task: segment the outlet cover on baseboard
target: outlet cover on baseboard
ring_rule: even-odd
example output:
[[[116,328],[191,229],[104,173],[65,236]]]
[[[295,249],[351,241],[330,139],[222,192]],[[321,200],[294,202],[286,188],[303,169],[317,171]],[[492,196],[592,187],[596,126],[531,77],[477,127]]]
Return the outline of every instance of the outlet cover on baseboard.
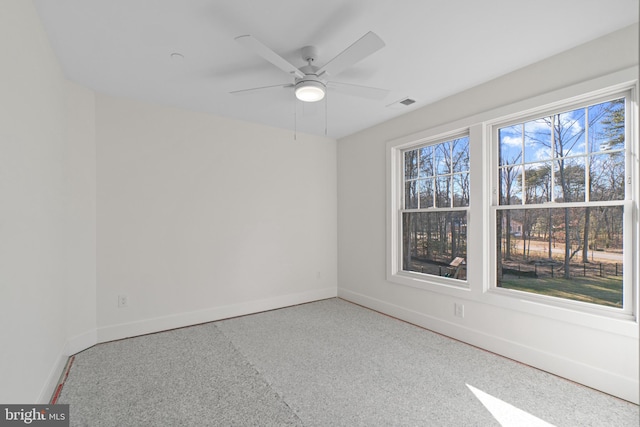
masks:
[[[460,318],[464,318],[464,305],[459,303],[454,303],[454,314],[455,316]]]

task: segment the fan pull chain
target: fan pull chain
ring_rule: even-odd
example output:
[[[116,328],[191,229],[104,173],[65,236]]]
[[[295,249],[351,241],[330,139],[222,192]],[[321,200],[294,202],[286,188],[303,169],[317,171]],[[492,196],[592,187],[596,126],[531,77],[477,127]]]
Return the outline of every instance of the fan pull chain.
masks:
[[[293,101],[294,113],[294,141],[297,141],[297,105],[295,97],[294,97]]]
[[[327,115],[328,107],[327,109],[328,101],[328,94],[329,93],[325,92],[325,126],[324,133],[326,137],[328,132],[327,133],[328,124],[327,126],[328,118],[328,113]]]

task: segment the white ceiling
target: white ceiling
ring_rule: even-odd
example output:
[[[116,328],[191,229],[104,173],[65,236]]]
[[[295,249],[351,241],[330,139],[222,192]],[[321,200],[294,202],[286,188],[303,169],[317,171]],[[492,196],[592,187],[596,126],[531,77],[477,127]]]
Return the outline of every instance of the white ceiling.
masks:
[[[34,0],[54,50],[68,79],[103,93],[137,99],[290,129],[321,135],[327,130],[329,137],[340,138],[489,80],[631,24],[638,21],[638,0],[322,0]],[[231,91],[262,86],[291,83],[291,77],[234,41],[235,36],[251,34],[296,66],[305,65],[298,51],[305,45],[315,45],[319,51],[318,65],[324,64],[368,31],[374,31],[385,41],[386,47],[336,76],[336,81],[389,89],[389,94],[385,100],[373,100],[328,92],[326,110],[324,101],[312,104],[295,103],[292,90],[279,88],[232,96]],[[410,107],[392,108],[386,106],[405,97],[418,101]],[[171,53],[183,54],[182,60],[172,58]]]

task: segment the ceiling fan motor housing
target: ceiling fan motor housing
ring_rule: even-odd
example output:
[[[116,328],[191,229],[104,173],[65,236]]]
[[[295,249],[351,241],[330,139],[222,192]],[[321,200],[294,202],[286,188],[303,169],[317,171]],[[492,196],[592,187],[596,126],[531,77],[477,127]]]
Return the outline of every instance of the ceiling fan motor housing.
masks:
[[[301,67],[300,71],[304,73],[304,77],[295,78],[295,94],[298,99],[305,102],[314,102],[322,100],[324,98],[326,91],[326,81],[320,78],[318,74],[318,67],[312,65],[317,51],[315,47],[311,46],[307,46],[301,49],[303,57],[308,63],[308,65]]]

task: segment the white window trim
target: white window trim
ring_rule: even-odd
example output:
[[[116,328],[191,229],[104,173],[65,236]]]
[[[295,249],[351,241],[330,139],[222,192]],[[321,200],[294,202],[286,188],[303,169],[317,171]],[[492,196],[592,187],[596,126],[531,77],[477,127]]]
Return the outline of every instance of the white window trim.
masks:
[[[496,254],[497,237],[495,230],[497,210],[516,209],[582,207],[597,205],[624,205],[624,247],[632,249],[624,252],[623,264],[633,267],[633,230],[627,230],[626,224],[632,224],[634,212],[634,203],[631,199],[637,186],[632,178],[635,174],[631,159],[635,133],[633,127],[637,125],[636,91],[634,83],[625,86],[599,90],[589,94],[585,94],[557,103],[552,107],[540,106],[533,111],[522,111],[516,118],[512,114],[506,119],[499,118],[486,122],[486,145],[490,156],[490,180],[487,184],[491,190],[490,226],[489,277],[487,292],[501,294],[507,297],[518,298],[544,304],[622,319],[635,320],[637,305],[634,300],[638,291],[634,289],[632,278],[637,272],[632,268],[632,273],[623,275],[623,299],[626,303],[622,309],[605,306],[510,289],[497,287],[496,268],[497,263]],[[613,99],[623,97],[627,98],[626,113],[632,126],[626,126],[625,144],[628,154],[625,159],[626,174],[625,181],[629,181],[625,187],[625,200],[610,202],[584,202],[562,203],[550,202],[541,204],[498,206],[497,184],[498,176],[497,132],[499,128],[518,122],[523,122],[582,107],[586,105],[601,102],[605,99]]]
[[[638,66],[623,70],[461,119],[387,142],[387,201],[386,248],[387,260],[386,277],[389,282],[421,289],[432,292],[475,301],[541,317],[565,322],[633,338],[638,338],[638,314],[640,303],[638,285],[640,270],[640,231],[638,226],[640,195],[640,185],[634,185],[630,210],[625,208],[633,218],[631,222],[635,229],[628,233],[625,229],[625,245],[629,245],[633,268],[630,277],[634,289],[632,314],[620,317],[594,312],[579,310],[560,304],[552,304],[532,298],[519,298],[499,292],[490,292],[492,269],[490,263],[493,239],[491,231],[492,212],[491,181],[492,177],[491,154],[489,138],[492,124],[520,117],[526,112],[532,115],[565,105],[570,102],[578,102],[611,92],[633,88],[633,113],[636,120],[630,130],[633,143],[629,148],[629,169],[633,182],[637,183],[639,175],[638,120]],[[401,152],[409,147],[427,143],[433,140],[459,134],[468,129],[470,141],[470,171],[471,189],[468,219],[467,246],[475,256],[470,256],[467,265],[467,281],[464,287],[457,283],[431,276],[415,277],[402,271],[399,256],[399,210],[402,200],[402,191],[398,187],[398,179],[401,175],[402,159]]]
[[[469,207],[434,208],[424,209],[402,209],[404,196],[404,180],[398,178],[404,175],[404,152],[427,145],[433,145],[465,136],[470,135],[469,128],[459,128],[442,132],[438,128],[423,134],[416,138],[410,138],[392,145],[388,145],[387,155],[388,177],[397,177],[392,180],[387,179],[388,191],[388,215],[390,219],[387,223],[388,242],[387,247],[387,280],[403,285],[430,290],[437,290],[441,292],[455,294],[462,291],[468,291],[468,281],[402,270],[402,252],[401,248],[402,222],[400,218],[402,211],[430,212],[445,211],[467,211],[467,225],[470,219]],[[467,260],[467,278],[469,274],[469,260]],[[469,241],[467,236],[467,249],[469,246]],[[470,179],[474,176],[470,173]]]

